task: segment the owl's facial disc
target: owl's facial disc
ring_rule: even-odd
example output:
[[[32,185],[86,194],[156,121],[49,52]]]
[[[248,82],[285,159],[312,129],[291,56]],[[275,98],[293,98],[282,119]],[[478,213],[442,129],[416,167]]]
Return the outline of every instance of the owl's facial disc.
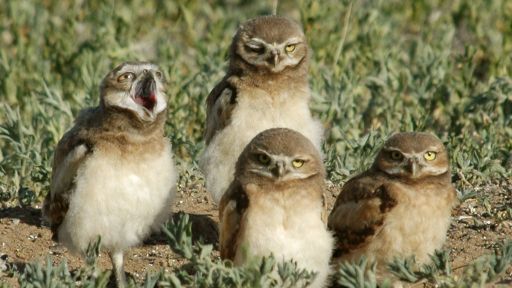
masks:
[[[246,42],[241,47],[240,45],[237,53],[248,63],[257,67],[262,68],[272,73],[278,73],[289,67],[297,66],[305,56],[304,54],[303,39],[297,37],[293,37],[283,42],[271,42],[255,37],[251,37],[245,34],[244,38]]]
[[[106,76],[103,82],[101,91],[102,105],[107,107],[111,106],[120,108],[134,112],[139,120],[146,122],[151,122],[155,120],[160,112],[164,111],[167,105],[165,92],[163,75],[156,65],[145,62],[126,62],[116,68]]]
[[[434,148],[427,149],[427,151],[406,153],[393,149],[383,149],[379,163],[380,169],[390,175],[401,177],[405,177],[414,180],[427,176],[436,176],[447,172],[449,169],[442,165],[436,165],[436,156],[439,152]]]

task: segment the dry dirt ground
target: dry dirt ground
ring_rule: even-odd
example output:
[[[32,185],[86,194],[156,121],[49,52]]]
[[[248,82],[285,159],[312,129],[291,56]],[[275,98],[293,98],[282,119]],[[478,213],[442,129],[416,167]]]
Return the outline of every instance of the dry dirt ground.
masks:
[[[507,239],[512,239],[512,221],[508,211],[512,206],[512,180],[485,186],[475,190],[477,196],[464,201],[453,212],[453,221],[448,233],[446,248],[451,250],[452,268],[456,271],[462,271],[464,266],[482,255],[493,251],[497,244]],[[82,258],[67,253],[66,249],[52,241],[50,229],[42,223],[40,205],[35,207],[19,207],[0,210],[0,254],[8,266],[16,265],[17,269],[23,269],[24,265],[36,261],[45,262],[49,257],[55,265],[66,260],[71,271],[85,264]],[[191,215],[194,237],[202,237],[205,242],[216,243],[218,237],[217,226],[219,213],[201,184],[194,184],[187,187],[181,187],[173,208],[174,212],[182,211]],[[153,235],[141,245],[126,252],[125,269],[139,284],[147,273],[163,270],[170,271],[185,261],[170,250],[163,235]],[[341,187],[329,184],[327,201],[329,212]],[[0,270],[0,283],[4,282],[14,287],[18,286],[17,280]],[[101,269],[111,269],[110,259],[106,253],[101,253],[98,262]],[[499,281],[501,285],[512,287],[512,266]],[[218,257],[217,251],[214,256]]]

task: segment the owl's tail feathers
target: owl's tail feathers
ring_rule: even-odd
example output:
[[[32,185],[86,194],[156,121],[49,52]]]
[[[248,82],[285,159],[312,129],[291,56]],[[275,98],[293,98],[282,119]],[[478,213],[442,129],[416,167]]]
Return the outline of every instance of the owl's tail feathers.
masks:
[[[48,195],[44,202],[42,209],[43,221],[49,224],[50,228],[52,232],[52,240],[58,243],[58,229],[63,221],[68,208],[68,205],[66,201],[50,201],[49,198],[50,196]],[[58,198],[60,197],[55,197]]]

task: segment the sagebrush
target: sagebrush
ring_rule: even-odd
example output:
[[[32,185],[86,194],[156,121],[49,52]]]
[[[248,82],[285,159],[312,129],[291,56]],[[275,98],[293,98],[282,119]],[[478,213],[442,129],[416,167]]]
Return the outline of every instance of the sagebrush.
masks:
[[[472,191],[489,182],[509,181],[512,176],[512,33],[512,2],[505,0],[410,1],[338,0],[279,0],[278,13],[294,18],[303,25],[312,52],[310,82],[313,98],[311,108],[326,128],[324,151],[329,180],[340,185],[350,177],[368,167],[381,144],[392,132],[417,130],[434,132],[447,145],[451,158],[453,180],[463,199],[482,196]],[[141,0],[121,1],[1,1],[0,6],[0,163],[0,201],[2,208],[19,205],[32,206],[39,203],[49,190],[53,149],[80,109],[98,104],[98,83],[112,67],[127,60],[148,60],[159,64],[168,80],[169,110],[166,132],[172,143],[181,172],[180,181],[186,184],[188,175],[196,174],[197,158],[203,146],[202,137],[205,115],[205,98],[226,69],[227,49],[237,25],[249,18],[270,13],[274,1],[145,1]],[[76,275],[67,274],[66,266],[52,267],[27,266],[21,280],[43,275],[50,284],[55,276],[76,281]],[[354,266],[337,283],[359,283],[345,279],[358,275],[370,281],[363,287],[373,287],[373,276]],[[476,282],[493,278],[490,268],[499,264],[472,265]],[[427,279],[439,283],[461,283],[444,280],[445,274]],[[175,276],[160,276],[146,280],[167,279],[172,283]],[[361,262],[354,265],[371,267],[370,263]],[[93,282],[102,281],[101,274]]]

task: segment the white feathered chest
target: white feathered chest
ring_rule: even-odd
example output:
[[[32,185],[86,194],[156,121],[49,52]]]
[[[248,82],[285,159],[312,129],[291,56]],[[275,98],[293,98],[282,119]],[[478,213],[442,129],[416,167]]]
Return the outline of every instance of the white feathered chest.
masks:
[[[59,239],[67,243],[76,250],[83,251],[89,242],[94,240],[98,234],[102,236],[102,245],[108,248],[124,249],[137,244],[153,229],[165,220],[169,206],[175,192],[176,173],[172,157],[170,143],[166,140],[161,140],[165,142],[162,150],[157,152],[136,154],[124,153],[115,149],[104,149],[106,145],[96,147],[77,172],[75,187],[71,197],[69,208],[64,221],[59,229]]]
[[[321,201],[315,202],[308,197],[304,197],[301,193],[308,193],[308,191],[291,191],[284,193],[274,191],[264,196],[249,199],[250,204],[242,220],[243,229],[240,233],[239,247],[234,260],[235,264],[247,263],[247,257],[257,257],[273,255],[277,261],[288,261],[293,259],[300,268],[317,273],[315,280],[309,287],[323,287],[330,270],[329,262],[332,254],[333,238],[321,219],[322,209]]]
[[[308,106],[309,96],[309,89],[292,89],[276,92],[280,95],[273,95],[263,89],[239,87],[237,91],[237,101],[236,106],[233,110],[229,124],[222,130],[217,133],[206,148],[200,161],[201,166],[206,175],[207,188],[216,203],[219,203],[221,197],[233,179],[234,168],[238,157],[245,147],[258,133],[271,128],[288,128],[298,131],[308,138],[320,152],[323,130],[321,123],[312,117]]]

